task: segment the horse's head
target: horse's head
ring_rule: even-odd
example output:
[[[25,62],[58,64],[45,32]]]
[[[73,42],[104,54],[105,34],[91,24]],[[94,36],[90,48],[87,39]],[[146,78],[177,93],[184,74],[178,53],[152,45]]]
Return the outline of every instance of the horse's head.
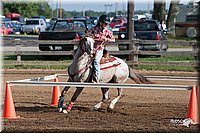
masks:
[[[83,52],[84,54],[85,52],[88,53],[90,55],[94,54],[93,53],[94,45],[94,39],[90,37],[85,37],[81,39],[79,45],[80,48]]]

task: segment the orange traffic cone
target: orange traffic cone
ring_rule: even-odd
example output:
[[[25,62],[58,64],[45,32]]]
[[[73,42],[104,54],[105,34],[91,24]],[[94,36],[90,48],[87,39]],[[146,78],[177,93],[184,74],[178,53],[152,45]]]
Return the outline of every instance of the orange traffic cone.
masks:
[[[6,82],[6,89],[4,103],[4,107],[3,118],[12,119],[18,118],[16,115],[15,109],[14,105],[11,91],[10,87],[9,82]]]
[[[60,91],[59,86],[54,86],[53,88],[52,101],[50,105],[51,106],[57,106],[58,104],[59,99],[60,95]],[[58,82],[58,78],[56,77],[54,80],[54,82]]]
[[[191,94],[189,103],[188,108],[187,118],[190,118],[193,122],[193,124],[199,124],[199,120],[198,107],[197,91],[197,89],[194,85],[191,91]]]

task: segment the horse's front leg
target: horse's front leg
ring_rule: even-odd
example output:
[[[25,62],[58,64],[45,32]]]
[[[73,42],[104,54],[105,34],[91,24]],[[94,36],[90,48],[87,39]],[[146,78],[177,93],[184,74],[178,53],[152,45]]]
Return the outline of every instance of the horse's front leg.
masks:
[[[99,109],[102,105],[102,104],[110,99],[109,94],[109,88],[101,88],[102,93],[103,97],[101,101],[91,108],[92,111],[95,111]]]
[[[61,112],[63,111],[62,106],[63,108],[64,98],[65,94],[66,94],[70,87],[66,86],[66,88],[65,86],[61,93],[61,95],[58,102],[58,111]]]
[[[72,97],[70,102],[66,109],[67,110],[63,110],[63,113],[69,113],[71,110],[74,103],[82,91],[84,87],[77,87],[77,88],[73,96]]]
[[[118,101],[119,100],[123,97],[124,97],[123,89],[121,88],[117,88],[118,92],[118,96],[112,100],[110,104],[107,109],[108,111],[112,111],[114,109],[115,105]]]

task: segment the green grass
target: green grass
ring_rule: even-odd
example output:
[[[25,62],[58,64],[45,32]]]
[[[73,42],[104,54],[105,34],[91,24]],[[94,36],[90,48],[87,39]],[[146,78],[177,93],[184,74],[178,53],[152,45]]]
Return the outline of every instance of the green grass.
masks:
[[[148,58],[139,58],[139,61],[156,62],[162,62],[177,61],[193,61],[194,60],[193,56],[188,56],[190,55],[186,56],[165,56],[158,58],[154,57]]]
[[[62,61],[64,60],[69,61],[73,59],[73,57],[71,56],[58,56],[60,55],[52,56],[46,56],[32,55],[31,56],[25,55],[27,56],[22,56],[22,59],[20,60],[25,61]],[[16,61],[17,59],[18,58],[14,55],[11,55],[7,56],[3,56],[3,60],[6,61]]]
[[[159,62],[163,65],[141,65],[139,64],[136,68],[140,70],[161,70],[166,71],[164,70],[173,71],[195,71],[194,67],[192,66],[186,66],[170,65],[165,65],[165,63],[172,62],[185,62],[192,63],[194,60],[193,56],[189,56],[190,55],[186,56],[165,56],[158,58],[153,57],[149,58],[139,58],[139,61],[150,63],[151,62]]]
[[[183,36],[178,36],[174,37],[169,35],[166,35],[168,39],[173,39],[180,40],[193,41],[194,39],[195,38],[191,38]]]
[[[136,69],[141,70],[154,70],[169,71],[186,71],[191,72],[195,71],[194,67],[188,66],[180,66],[174,65],[168,66],[164,65],[160,66],[156,65],[138,65],[136,68]]]
[[[2,68],[11,69],[67,69],[69,65],[50,65],[46,66],[40,65],[6,65]]]
[[[22,56],[22,60],[24,64],[20,65],[17,64],[15,56],[4,56],[3,59],[3,63],[2,68],[11,69],[67,69],[67,68],[70,64],[72,60],[72,57],[54,56],[55,57],[49,56],[45,56],[47,57],[41,56]],[[139,62],[146,62],[147,65],[138,64],[140,65],[136,66],[136,69],[143,70],[154,70],[173,71],[195,71],[195,70],[193,66],[187,66],[169,65],[165,65],[165,63],[170,62],[186,62],[190,63],[194,61],[193,56],[191,56],[187,55],[189,56],[169,56],[157,57],[139,58]],[[162,64],[160,65],[153,65],[149,64],[149,65],[147,64],[152,62],[157,62]]]

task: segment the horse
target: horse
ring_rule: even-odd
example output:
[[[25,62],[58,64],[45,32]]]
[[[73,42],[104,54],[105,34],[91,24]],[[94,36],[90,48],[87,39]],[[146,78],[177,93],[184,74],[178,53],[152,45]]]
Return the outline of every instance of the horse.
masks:
[[[73,60],[71,64],[68,68],[68,73],[69,77],[67,82],[85,82],[89,83],[92,82],[93,78],[93,74],[94,72],[92,62],[93,64],[94,56],[94,47],[93,49],[94,42],[93,38],[89,37],[85,37],[80,40],[80,41],[77,49],[74,55]],[[132,79],[135,83],[139,84],[143,83],[148,84],[152,82],[148,80],[144,77],[144,76],[138,73],[127,65],[123,60],[117,57],[111,56],[110,55],[109,62],[105,63],[106,64],[101,64],[101,70],[100,83],[122,83],[126,82],[128,78]],[[74,103],[82,91],[84,87],[75,87],[77,88],[72,97],[70,102],[66,109],[63,109],[64,98],[66,94],[70,87],[66,86],[62,91],[58,103],[58,110],[59,112],[68,113],[70,112]],[[109,94],[109,88],[101,88],[102,94],[103,95],[102,100],[91,108],[91,110],[97,111],[102,105],[104,103],[110,99]],[[125,95],[122,88],[117,88],[118,94],[117,92],[117,97],[113,99],[107,108],[108,111],[112,111],[114,108],[116,103]]]

